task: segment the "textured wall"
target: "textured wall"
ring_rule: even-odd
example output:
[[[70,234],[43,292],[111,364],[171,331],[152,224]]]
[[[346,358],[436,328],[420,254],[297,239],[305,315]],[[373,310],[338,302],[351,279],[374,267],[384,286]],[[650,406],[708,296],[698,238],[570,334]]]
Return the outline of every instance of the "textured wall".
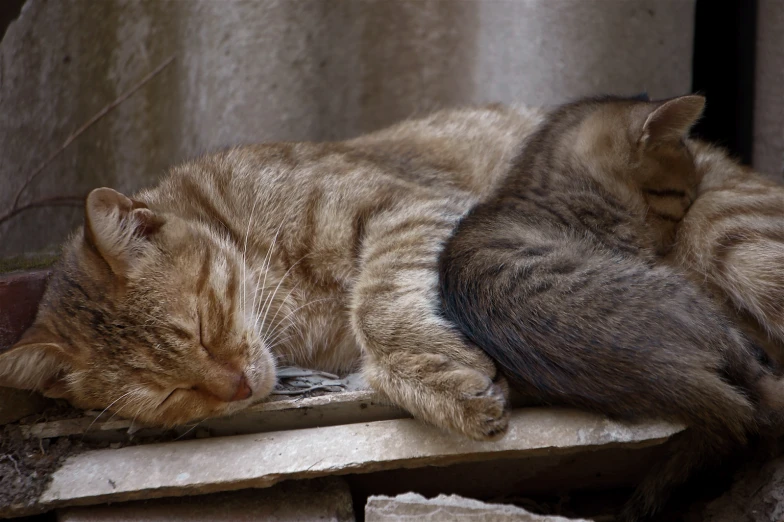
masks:
[[[753,164],[755,168],[779,178],[784,174],[784,93],[781,88],[784,84],[784,2],[780,0],[760,0],[758,6],[758,28],[755,89]]]
[[[332,139],[352,136],[437,107],[491,101],[551,104],[580,95],[604,92],[628,94],[645,90],[657,97],[681,94],[690,90],[694,0],[262,0],[258,1],[220,0],[163,1],[159,0],[28,0],[0,46],[0,215],[7,208],[24,179],[79,126],[172,54],[176,62],[81,136],[49,166],[25,194],[22,200],[84,193],[95,186],[106,185],[128,192],[154,181],[167,165],[211,149],[235,143],[289,139]],[[78,208],[58,207],[31,210],[0,226],[0,256],[53,247],[82,219]]]

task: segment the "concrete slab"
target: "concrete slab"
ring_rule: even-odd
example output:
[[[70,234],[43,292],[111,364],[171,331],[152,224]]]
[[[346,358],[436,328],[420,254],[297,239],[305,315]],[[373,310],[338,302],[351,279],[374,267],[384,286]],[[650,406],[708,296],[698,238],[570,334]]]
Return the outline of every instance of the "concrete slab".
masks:
[[[365,522],[420,522],[451,522],[455,521],[492,522],[590,522],[585,519],[569,519],[558,516],[538,515],[513,505],[487,503],[455,495],[440,495],[432,500],[415,493],[406,493],[395,497],[375,496],[369,498],[365,508]]]
[[[334,478],[287,482],[262,490],[255,489],[209,495],[140,501],[97,506],[58,509],[57,522],[240,522],[299,522],[304,520],[330,522],[351,522],[355,520],[349,488],[343,479]]]
[[[619,423],[600,416],[566,409],[531,408],[513,412],[509,432],[502,440],[491,442],[477,442],[450,435],[411,419],[404,419],[328,427],[177,442],[86,452],[69,458],[53,476],[50,484],[39,500],[39,509],[65,505],[84,505],[127,500],[208,493],[255,487],[267,487],[284,480],[427,466],[442,466],[463,462],[577,453],[612,447],[635,448],[659,444],[684,428],[659,422]],[[13,508],[0,508],[0,515],[14,515]]]
[[[335,392],[313,397],[275,397],[270,401],[258,404],[231,416],[209,419],[198,424],[198,433],[212,436],[224,436],[330,426],[360,422],[369,422],[410,417],[408,413],[398,408],[381,402],[371,390],[360,390],[345,392]],[[76,418],[44,422],[20,426],[21,434],[27,438],[52,438],[77,435],[88,441],[128,442],[135,439],[161,436],[166,430],[136,425],[130,420],[113,418],[108,414],[99,418],[87,415]],[[193,437],[192,426],[182,426],[169,431],[179,432],[184,438]]]

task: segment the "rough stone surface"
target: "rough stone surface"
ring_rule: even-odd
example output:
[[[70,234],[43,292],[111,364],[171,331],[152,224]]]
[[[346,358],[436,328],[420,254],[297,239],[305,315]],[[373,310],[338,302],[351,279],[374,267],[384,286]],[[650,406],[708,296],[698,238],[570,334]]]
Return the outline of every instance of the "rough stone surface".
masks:
[[[96,417],[97,412],[85,412],[76,416],[19,425],[22,436],[41,439],[70,436],[76,436],[89,441],[106,441],[133,444],[136,440],[175,436],[183,438],[193,438],[200,431],[212,437],[329,426],[411,417],[407,412],[382,401],[370,390],[359,391],[331,392],[316,396],[293,398],[289,396],[279,397],[253,406],[229,416],[203,420],[196,431],[187,426],[181,426],[171,429],[145,427],[124,419],[112,419],[108,416]],[[0,407],[0,418],[3,411]]]
[[[784,83],[784,11],[781,0],[758,0],[758,16],[755,75],[753,158],[754,168],[780,179],[784,176],[784,99],[781,95],[781,87]]]
[[[0,44],[0,209],[8,208],[25,179],[81,125],[172,55],[176,62],[84,133],[52,162],[21,197],[22,204],[43,197],[79,195],[102,184],[131,192],[154,181],[168,164],[229,144],[270,140],[321,140],[353,136],[437,107],[482,102],[556,103],[572,97],[602,92],[627,93],[646,91],[656,98],[680,94],[690,89],[694,0],[529,0],[354,0],[326,2],[322,0],[200,0],[176,1],[74,0],[67,2],[28,0]],[[0,256],[51,249],[82,219],[82,210],[70,207],[32,209],[0,227]]]
[[[284,480],[427,466],[507,458],[537,457],[547,455],[570,455],[608,448],[637,448],[660,444],[683,428],[658,422],[630,424],[611,421],[603,417],[573,410],[533,408],[513,411],[508,434],[499,441],[477,442],[443,432],[411,419],[402,419],[367,423],[136,446],[86,452],[69,459],[55,472],[49,485],[39,499],[39,506],[86,504],[209,493],[255,487],[267,487]],[[0,516],[18,514],[10,506],[0,506]]]
[[[699,519],[703,522],[775,522],[784,520],[784,457],[780,457],[769,462],[760,468],[751,469],[739,475],[729,492],[709,504],[705,509]]]
[[[353,522],[355,518],[353,512],[352,499],[347,483],[337,478],[287,482],[268,489],[243,491],[200,496],[141,501],[80,508],[68,508],[57,511],[57,522],[255,522],[291,522],[312,521],[335,522]]]
[[[441,495],[430,500],[416,493],[406,493],[395,497],[373,496],[369,498],[365,508],[365,522],[423,521],[428,522],[448,522],[457,521],[486,522],[589,522],[584,519],[569,519],[558,516],[538,515],[516,506],[501,504],[491,504],[455,495]]]

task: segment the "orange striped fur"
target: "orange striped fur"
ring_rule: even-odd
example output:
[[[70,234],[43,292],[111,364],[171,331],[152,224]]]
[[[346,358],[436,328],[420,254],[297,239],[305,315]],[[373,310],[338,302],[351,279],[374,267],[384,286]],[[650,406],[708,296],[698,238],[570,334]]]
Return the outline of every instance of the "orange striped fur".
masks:
[[[240,147],[177,166],[157,186],[129,198],[110,189],[96,189],[86,200],[86,223],[64,247],[33,326],[12,349],[0,356],[0,384],[42,391],[46,396],[66,398],[78,407],[100,409],[149,424],[172,425],[235,411],[268,396],[275,384],[275,367],[288,363],[342,374],[362,367],[369,383],[382,395],[425,421],[481,440],[503,432],[507,423],[505,387],[488,356],[468,343],[437,312],[437,253],[457,220],[495,185],[522,140],[540,120],[536,110],[495,108],[445,111],[342,143],[281,143]]]
[[[676,245],[672,254],[674,262],[687,270],[694,280],[706,285],[717,299],[722,301],[735,312],[745,330],[761,344],[780,368],[784,363],[784,186],[738,164],[721,149],[696,141],[691,143],[701,181],[697,199],[689,210],[679,228]]]

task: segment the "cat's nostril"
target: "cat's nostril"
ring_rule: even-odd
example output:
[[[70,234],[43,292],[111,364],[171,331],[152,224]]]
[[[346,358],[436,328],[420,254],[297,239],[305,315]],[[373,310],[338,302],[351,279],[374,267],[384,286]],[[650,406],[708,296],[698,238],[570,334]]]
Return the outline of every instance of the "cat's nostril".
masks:
[[[230,402],[241,401],[250,398],[252,395],[252,390],[249,385],[246,376],[243,374],[240,379],[236,390],[234,396],[230,400]]]

